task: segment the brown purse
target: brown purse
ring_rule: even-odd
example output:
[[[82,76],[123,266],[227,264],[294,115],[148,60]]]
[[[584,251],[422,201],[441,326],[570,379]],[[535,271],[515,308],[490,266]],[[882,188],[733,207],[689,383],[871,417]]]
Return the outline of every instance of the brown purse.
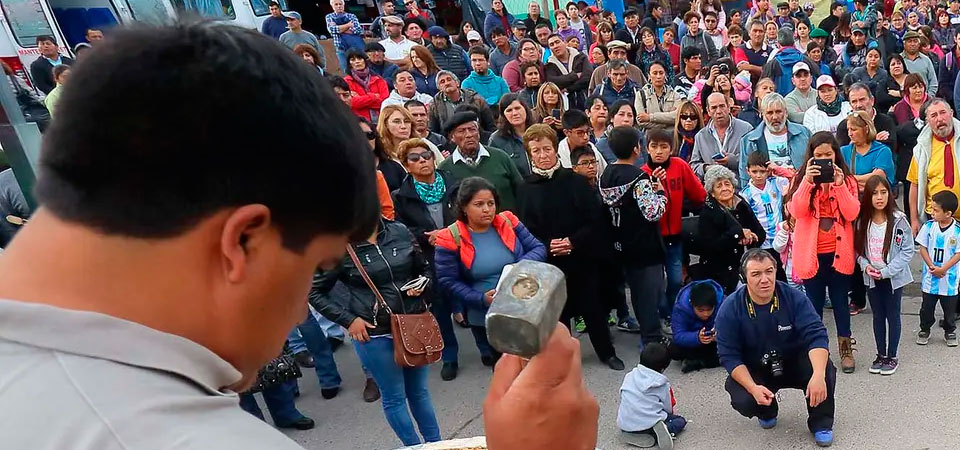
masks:
[[[418,367],[427,365],[437,362],[441,357],[444,344],[438,323],[433,315],[428,310],[418,314],[396,314],[392,311],[364,268],[352,246],[348,245],[347,250],[351,258],[367,285],[373,292],[377,300],[373,308],[374,326],[381,305],[390,314],[392,336],[394,341],[394,358],[397,365],[401,367]]]

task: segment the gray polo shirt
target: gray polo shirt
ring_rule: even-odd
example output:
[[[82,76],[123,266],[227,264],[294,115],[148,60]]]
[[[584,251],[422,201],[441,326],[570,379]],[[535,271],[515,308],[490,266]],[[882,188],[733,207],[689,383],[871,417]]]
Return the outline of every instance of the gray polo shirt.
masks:
[[[6,300],[0,301],[0,447],[14,449],[124,450],[173,448],[182,449],[303,449],[283,434],[239,408],[237,394],[221,388],[240,381],[241,375],[232,365],[198,343],[135,323],[102,314]]]

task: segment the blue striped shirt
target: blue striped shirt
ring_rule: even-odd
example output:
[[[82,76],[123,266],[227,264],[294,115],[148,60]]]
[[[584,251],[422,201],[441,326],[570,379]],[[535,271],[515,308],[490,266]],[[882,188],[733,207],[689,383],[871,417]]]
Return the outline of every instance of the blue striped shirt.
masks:
[[[930,220],[923,225],[917,236],[916,242],[926,249],[935,267],[941,267],[952,258],[958,251],[958,240],[960,240],[960,224],[955,220],[946,230],[942,230],[939,224],[935,220]],[[931,273],[928,267],[923,267],[922,280],[922,292],[930,294],[944,296],[953,296],[958,295],[958,281],[960,281],[960,264],[956,264],[948,270],[942,278],[935,278]]]
[[[741,194],[753,211],[759,222],[766,232],[766,239],[762,245],[765,250],[773,247],[773,240],[776,233],[777,226],[782,220],[782,199],[789,187],[789,180],[781,177],[770,176],[762,189],[754,185],[752,181],[742,190]]]

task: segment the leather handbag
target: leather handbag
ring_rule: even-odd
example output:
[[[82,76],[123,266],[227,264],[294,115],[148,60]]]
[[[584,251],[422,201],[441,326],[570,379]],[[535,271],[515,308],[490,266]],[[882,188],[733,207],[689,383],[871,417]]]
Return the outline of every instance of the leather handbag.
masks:
[[[391,332],[394,342],[394,355],[395,363],[401,367],[418,367],[427,365],[437,362],[441,358],[444,345],[438,322],[428,309],[418,314],[397,314],[392,311],[380,292],[367,273],[352,246],[348,245],[347,250],[358,271],[377,299],[373,307],[374,326],[381,306],[390,314]],[[401,308],[403,303],[401,298]]]

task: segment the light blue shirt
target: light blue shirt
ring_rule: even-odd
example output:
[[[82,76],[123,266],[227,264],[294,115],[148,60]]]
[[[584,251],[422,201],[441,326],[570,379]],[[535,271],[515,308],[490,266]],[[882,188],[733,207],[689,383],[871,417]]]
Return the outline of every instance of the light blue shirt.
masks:
[[[473,281],[471,287],[476,290],[483,293],[495,288],[505,265],[516,263],[514,252],[508,249],[495,229],[491,227],[485,232],[476,232],[470,231],[470,237],[475,249],[474,263],[469,271],[470,277]],[[485,319],[485,312],[468,308],[468,322],[476,324],[483,324]]]
[[[916,242],[926,249],[935,267],[941,267],[953,257],[958,251],[958,239],[960,239],[960,225],[955,220],[945,231],[941,230],[940,226],[936,221],[930,220],[925,223],[918,233]],[[923,267],[922,284],[922,292],[935,295],[946,296],[953,296],[958,295],[958,283],[960,271],[960,263],[950,268],[942,278],[934,278],[927,266]]]

